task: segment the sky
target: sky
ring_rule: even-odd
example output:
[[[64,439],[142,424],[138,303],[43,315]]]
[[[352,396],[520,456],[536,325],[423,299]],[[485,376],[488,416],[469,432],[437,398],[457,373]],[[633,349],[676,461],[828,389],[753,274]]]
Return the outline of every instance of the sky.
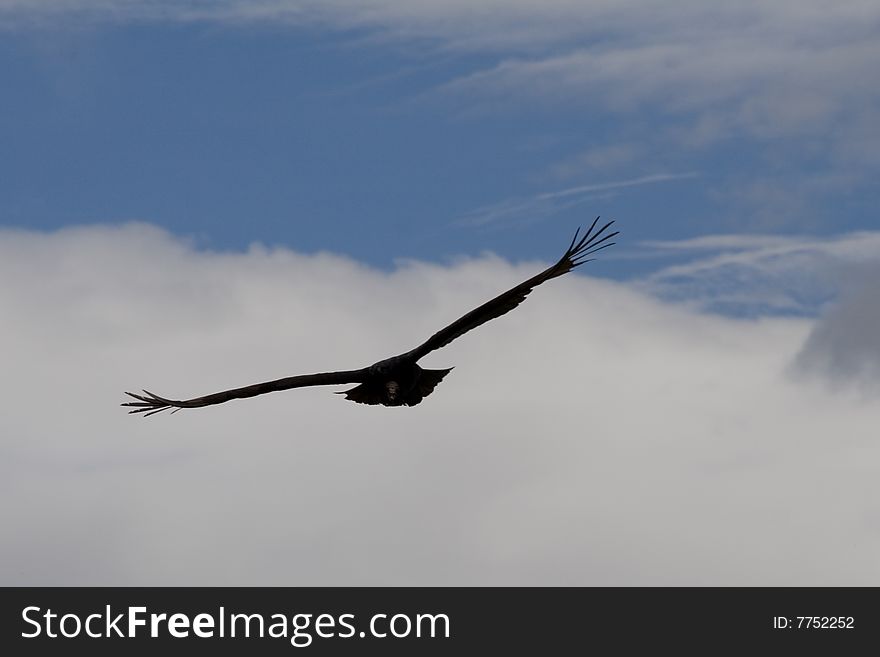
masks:
[[[880,56],[880,9],[875,2],[741,2],[729,7],[690,1],[324,1],[229,0],[221,2],[0,0],[0,338],[7,347],[0,382],[5,410],[0,417],[0,584],[11,585],[513,585],[880,585],[880,220],[880,106],[873,73]],[[573,274],[544,284],[518,308],[424,359],[423,366],[456,369],[416,408],[363,407],[319,388],[286,392],[170,416],[130,417],[118,406],[126,389],[184,398],[294,374],[359,367],[414,347],[436,330],[558,258],[574,230],[599,216],[616,220],[617,244]]]

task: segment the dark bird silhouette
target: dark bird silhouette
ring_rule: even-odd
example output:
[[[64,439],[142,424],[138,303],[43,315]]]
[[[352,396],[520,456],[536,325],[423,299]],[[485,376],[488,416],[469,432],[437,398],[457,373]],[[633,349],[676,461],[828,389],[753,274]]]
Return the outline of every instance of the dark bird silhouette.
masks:
[[[452,368],[435,370],[422,368],[416,363],[427,354],[443,347],[467,332],[510,311],[519,305],[534,288],[548,280],[564,275],[576,267],[592,260],[589,256],[615,243],[607,241],[619,233],[614,232],[603,235],[613,222],[608,222],[594,233],[599,217],[579,240],[580,228],[576,232],[567,251],[554,265],[466,314],[433,335],[425,342],[411,351],[380,361],[361,369],[294,376],[229,390],[187,400],[170,400],[144,390],[143,395],[125,392],[135,400],[121,404],[133,408],[128,413],[143,413],[147,416],[166,410],[204,407],[232,400],[252,397],[270,392],[310,386],[346,384],[357,383],[356,387],[336,394],[344,394],[346,399],[363,404],[391,406],[415,406],[428,396]]]

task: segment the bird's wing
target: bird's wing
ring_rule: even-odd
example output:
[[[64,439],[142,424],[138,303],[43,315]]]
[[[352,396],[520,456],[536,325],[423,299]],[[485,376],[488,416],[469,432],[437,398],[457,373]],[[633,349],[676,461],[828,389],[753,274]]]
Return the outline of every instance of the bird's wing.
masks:
[[[432,351],[441,348],[465,333],[481,325],[510,311],[519,305],[534,288],[548,280],[563,275],[578,266],[592,260],[589,256],[615,243],[607,241],[617,235],[617,231],[601,236],[614,222],[609,222],[593,233],[598,221],[598,217],[579,240],[579,229],[576,233],[568,249],[558,262],[542,272],[471,311],[454,322],[433,335],[425,342],[410,353],[417,360]]]
[[[170,400],[144,390],[143,395],[125,392],[136,401],[123,402],[121,406],[134,407],[128,413],[143,413],[147,416],[166,410],[172,409],[195,408],[218,404],[235,399],[247,398],[271,392],[310,386],[357,383],[363,383],[367,376],[367,369],[343,371],[294,376],[225,391],[187,400]]]

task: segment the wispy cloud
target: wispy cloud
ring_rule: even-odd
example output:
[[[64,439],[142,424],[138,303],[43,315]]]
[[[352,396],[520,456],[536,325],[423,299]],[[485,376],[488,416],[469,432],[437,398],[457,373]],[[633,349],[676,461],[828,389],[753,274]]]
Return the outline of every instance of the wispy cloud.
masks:
[[[637,133],[640,150],[655,156],[684,149],[708,150],[737,136],[756,146],[755,162],[771,148],[790,162],[809,159],[814,171],[828,170],[828,180],[845,180],[848,187],[868,188],[876,180],[879,169],[880,86],[871,84],[880,55],[880,3],[868,1],[829,3],[816,0],[789,2],[743,1],[722,6],[683,0],[646,4],[643,0],[545,1],[484,0],[477,5],[463,0],[377,0],[369,3],[356,0],[220,0],[211,3],[193,0],[143,2],[100,0],[0,0],[0,29],[29,24],[67,25],[82,21],[110,23],[141,22],[206,22],[250,26],[263,24],[356,32],[352,39],[392,40],[444,55],[480,53],[481,57],[463,59],[429,93],[432,100],[450,102],[464,115],[484,106],[502,112],[537,106],[551,113],[578,111],[591,118],[613,117],[609,139],[631,140]],[[794,222],[819,199],[843,194],[839,187],[825,188],[814,180],[802,185],[803,170],[786,168],[786,175],[769,180],[765,171],[730,181],[728,204],[744,204],[753,212],[764,212],[763,225],[775,229]],[[486,216],[503,216],[516,210],[488,207]],[[626,154],[609,152],[603,158],[612,161]]]
[[[585,172],[595,173],[605,171],[618,170],[633,163],[644,150],[643,146],[628,142],[622,142],[589,147],[580,152],[565,158],[552,167],[550,175],[559,179],[571,179],[578,176],[583,176]]]
[[[676,241],[647,241],[640,244],[643,255],[678,256],[679,262],[662,268],[640,281],[641,288],[665,299],[679,301],[703,309],[739,314],[787,312],[815,315],[824,304],[838,297],[852,281],[852,271],[873,267],[880,262],[880,231],[862,231],[827,237],[756,235],[712,235]]]
[[[475,226],[481,226],[496,222],[533,221],[544,218],[587,201],[606,196],[616,190],[639,186],[694,178],[698,176],[698,172],[686,172],[682,173],[658,173],[630,179],[587,184],[554,191],[540,193],[529,197],[516,197],[478,208],[468,213],[460,219],[460,223]]]
[[[685,172],[687,173],[654,174],[626,180],[615,181],[577,186],[557,191],[539,194],[536,198],[543,200],[549,200],[605,191],[654,183],[693,178],[698,176],[698,172]]]
[[[841,138],[858,151],[856,138],[876,135],[876,86],[862,83],[871,78],[880,53],[878,34],[880,7],[876,2],[825,3],[818,0],[784,3],[749,0],[721,8],[683,0],[648,6],[641,0],[575,2],[552,0],[539,3],[503,0],[485,0],[477,7],[461,0],[379,0],[371,3],[354,0],[223,0],[209,3],[196,0],[159,0],[151,2],[96,0],[0,0],[0,27],[30,22],[62,23],[77,19],[109,22],[156,21],[205,21],[248,25],[263,23],[365,29],[405,41],[435,42],[448,51],[497,53],[501,58],[470,71],[448,84],[448,91],[483,97],[528,99],[551,105],[587,105],[617,112],[646,104],[670,114],[690,116],[701,139],[712,139],[743,131],[755,136],[812,134],[832,124],[845,129]]]

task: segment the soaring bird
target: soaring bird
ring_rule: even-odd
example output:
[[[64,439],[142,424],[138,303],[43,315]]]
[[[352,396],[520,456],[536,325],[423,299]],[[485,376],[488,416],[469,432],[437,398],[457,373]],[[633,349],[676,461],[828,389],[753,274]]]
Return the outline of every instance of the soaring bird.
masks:
[[[599,217],[579,239],[580,228],[576,231],[570,245],[562,257],[547,269],[469,312],[433,335],[413,350],[380,361],[361,369],[294,376],[234,389],[186,400],[171,400],[143,390],[144,395],[125,392],[136,401],[123,402],[122,406],[133,407],[128,413],[143,413],[147,416],[171,409],[177,410],[215,405],[235,399],[247,398],[271,392],[310,386],[348,384],[357,383],[355,387],[336,394],[344,394],[346,399],[363,404],[391,406],[415,406],[428,396],[452,368],[435,370],[421,368],[417,362],[429,353],[445,346],[465,333],[516,308],[534,288],[548,280],[564,275],[576,267],[592,260],[589,256],[615,243],[608,241],[620,232],[604,233],[614,221],[607,223],[594,233]]]

